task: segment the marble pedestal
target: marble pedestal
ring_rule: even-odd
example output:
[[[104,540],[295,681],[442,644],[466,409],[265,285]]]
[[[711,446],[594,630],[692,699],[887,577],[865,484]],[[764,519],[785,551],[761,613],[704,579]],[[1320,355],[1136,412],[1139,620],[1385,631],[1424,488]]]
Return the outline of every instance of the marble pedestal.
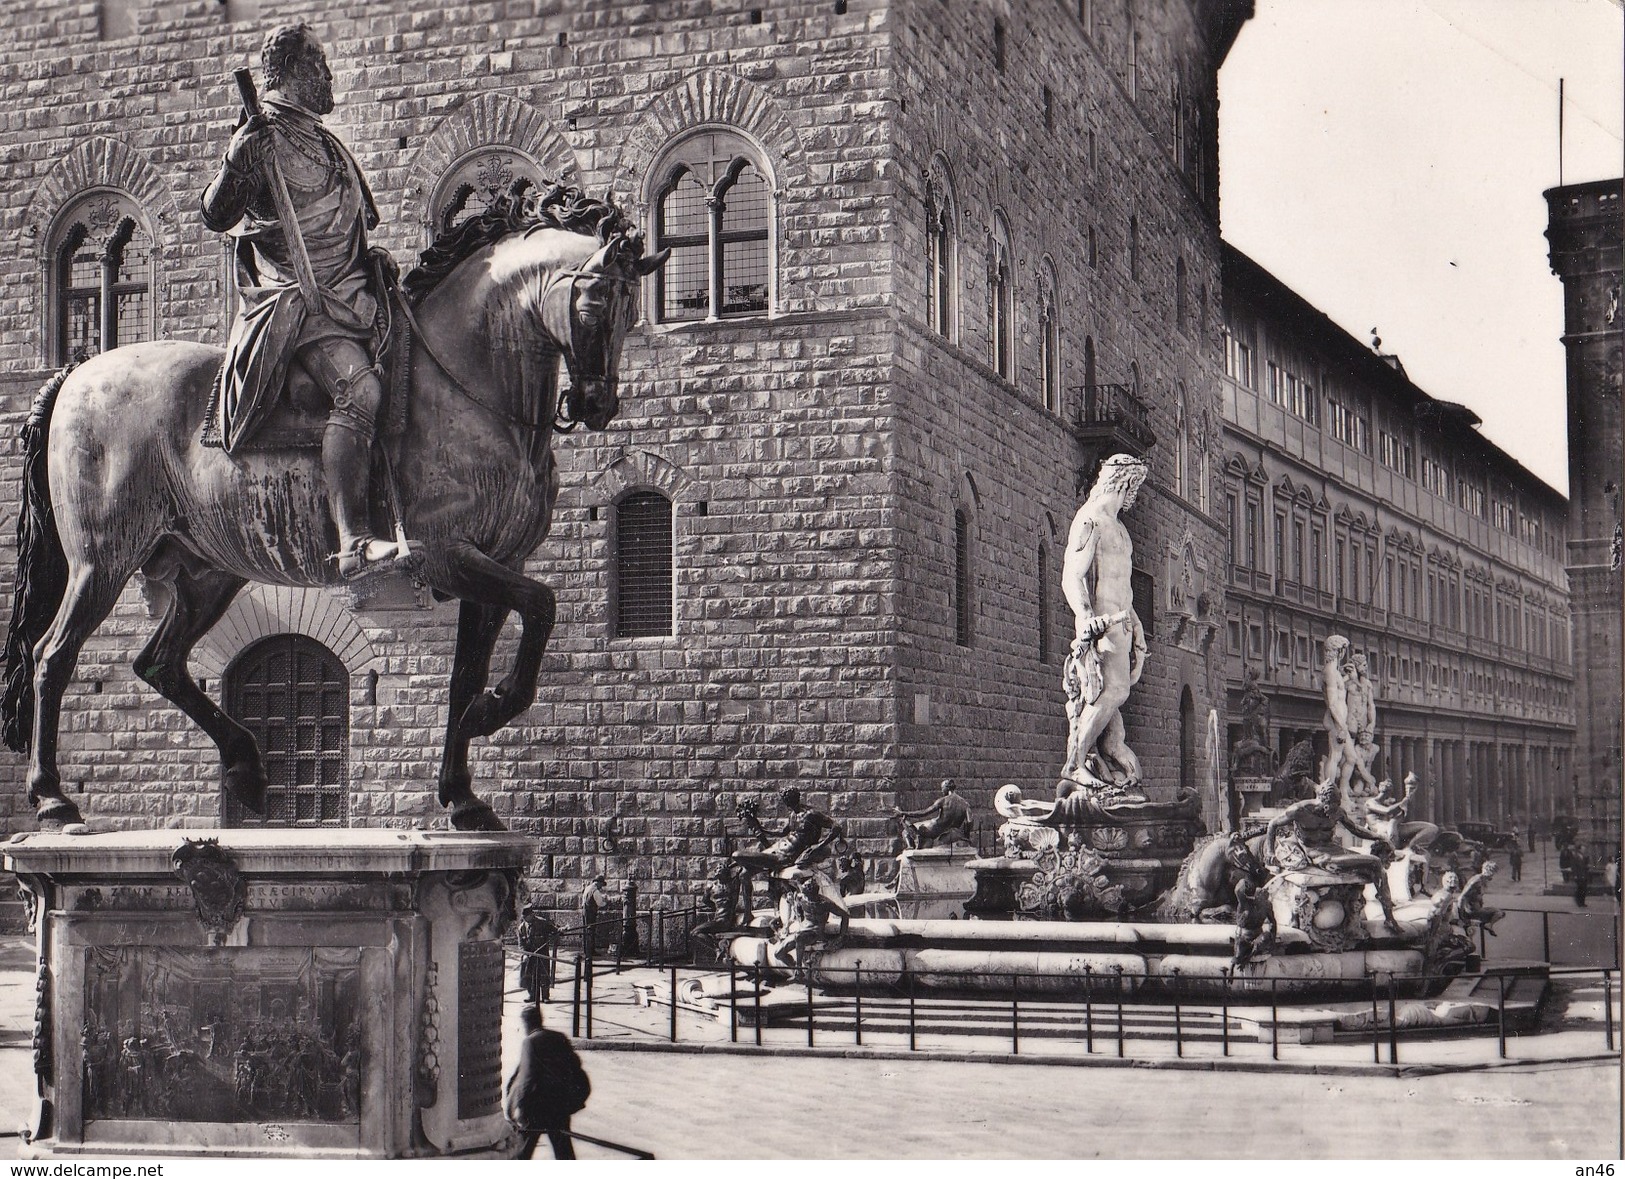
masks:
[[[35,1067],[38,1097],[24,1150],[28,1156],[121,1155],[398,1158],[477,1154],[507,1148],[511,1133],[501,1113],[502,932],[512,918],[516,880],[534,851],[529,837],[505,834],[346,829],[342,830],[161,830],[90,835],[24,834],[0,849],[28,893],[39,958]]]
[[[907,919],[950,919],[965,917],[965,904],[977,890],[976,875],[970,865],[980,854],[969,843],[957,845],[906,850],[899,855],[899,871],[896,898],[900,917]]]

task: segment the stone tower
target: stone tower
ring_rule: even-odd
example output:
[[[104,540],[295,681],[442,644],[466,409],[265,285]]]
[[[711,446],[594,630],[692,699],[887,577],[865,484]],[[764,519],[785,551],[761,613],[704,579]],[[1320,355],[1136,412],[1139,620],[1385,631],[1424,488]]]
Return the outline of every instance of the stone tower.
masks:
[[[1566,346],[1570,501],[1567,565],[1572,605],[1576,699],[1575,802],[1581,838],[1596,865],[1619,843],[1621,828],[1621,488],[1625,478],[1622,468],[1621,370],[1625,321],[1620,307],[1622,262],[1621,179],[1563,186],[1548,190],[1550,265],[1563,282],[1565,303],[1563,342]]]

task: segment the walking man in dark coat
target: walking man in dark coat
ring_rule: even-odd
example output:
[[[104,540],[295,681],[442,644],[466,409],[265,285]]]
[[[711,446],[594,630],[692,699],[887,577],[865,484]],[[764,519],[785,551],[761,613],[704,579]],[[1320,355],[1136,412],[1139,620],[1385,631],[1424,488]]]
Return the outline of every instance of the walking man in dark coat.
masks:
[[[1570,873],[1574,888],[1574,896],[1577,906],[1586,907],[1589,884],[1589,859],[1582,847],[1577,843],[1570,847],[1569,852]]]
[[[521,1008],[521,1026],[525,1034],[519,1050],[519,1060],[505,1087],[504,1111],[508,1121],[525,1136],[517,1159],[531,1159],[540,1137],[547,1134],[556,1159],[575,1159],[569,1131],[571,1116],[584,1107],[592,1087],[567,1036],[543,1027],[541,1011],[535,1006]]]

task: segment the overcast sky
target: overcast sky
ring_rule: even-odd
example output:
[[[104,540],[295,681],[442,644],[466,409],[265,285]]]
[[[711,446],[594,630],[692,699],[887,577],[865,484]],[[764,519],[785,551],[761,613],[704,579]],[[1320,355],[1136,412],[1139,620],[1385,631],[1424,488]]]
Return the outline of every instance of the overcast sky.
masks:
[[[1558,184],[1558,78],[1566,79],[1562,181],[1573,183],[1621,175],[1625,20],[1619,0],[1257,0],[1257,15],[1245,25],[1220,75],[1223,236],[1363,341],[1374,327],[1417,385],[1435,397],[1467,404],[1484,419],[1483,433],[1560,491],[1567,488],[1561,285],[1547,263],[1545,190]]]

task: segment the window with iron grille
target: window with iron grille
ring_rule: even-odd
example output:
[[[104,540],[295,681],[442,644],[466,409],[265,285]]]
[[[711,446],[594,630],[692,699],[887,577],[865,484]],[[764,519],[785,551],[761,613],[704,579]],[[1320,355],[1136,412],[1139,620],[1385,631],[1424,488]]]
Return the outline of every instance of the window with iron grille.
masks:
[[[963,509],[956,509],[954,518],[955,538],[955,560],[954,599],[956,634],[956,644],[969,647],[972,640],[971,584],[970,561],[970,522],[968,513]]]
[[[710,131],[681,141],[661,163],[664,179],[654,201],[656,249],[671,248],[671,258],[656,276],[656,307],[662,323],[762,313],[769,309],[772,186],[753,149],[740,135]]]
[[[617,505],[615,514],[614,635],[619,638],[673,635],[673,516],[671,502],[658,492],[638,491],[625,496]]]
[[[257,817],[227,796],[221,813],[227,827],[342,827],[348,825],[348,734],[349,673],[342,661],[321,643],[300,634],[282,634],[263,639],[242,652],[225,675],[225,705],[227,713],[253,733],[262,752],[269,781],[265,813]]]
[[[152,238],[140,209],[125,194],[99,190],[82,197],[65,211],[50,242],[52,332],[50,338],[50,363],[61,364],[119,346],[153,339],[152,278]]]
[[[1131,570],[1131,598],[1135,612],[1140,621],[1144,637],[1148,640],[1154,637],[1155,609],[1155,591],[1154,580],[1151,574],[1138,570]]]

